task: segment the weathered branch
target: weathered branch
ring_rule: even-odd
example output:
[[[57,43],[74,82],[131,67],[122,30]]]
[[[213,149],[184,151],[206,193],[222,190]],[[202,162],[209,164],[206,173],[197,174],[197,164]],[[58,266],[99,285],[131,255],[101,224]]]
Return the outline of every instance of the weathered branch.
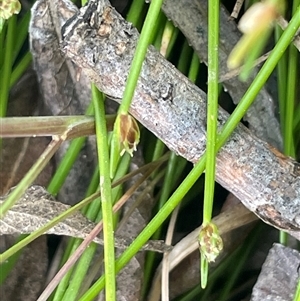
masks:
[[[233,193],[251,210],[266,222],[278,228],[289,232],[299,238],[298,230],[300,229],[300,182],[297,163],[275,151],[266,143],[256,137],[243,125],[239,125],[227,143],[220,151],[217,160],[217,180],[220,184]],[[149,47],[131,107],[131,113],[144,125],[162,140],[172,150],[194,163],[202,156],[205,150],[206,130],[206,94],[194,85],[156,51],[153,47]],[[97,85],[104,93],[120,101],[124,90],[126,80],[138,37],[138,32],[131,24],[127,22],[109,5],[108,1],[91,1],[88,6],[83,8],[63,26],[62,33],[64,51]],[[221,129],[229,115],[220,107],[219,112],[219,129]]]
[[[200,58],[207,64],[208,58],[208,0],[165,0],[162,8],[167,17],[173,21],[183,33]],[[270,143],[280,149],[282,149],[282,141],[280,127],[275,115],[274,104],[270,95],[265,88],[262,88],[255,101],[243,118],[249,123],[249,127],[256,136]],[[230,17],[225,8],[221,4],[220,11],[220,34],[219,61],[221,77],[224,77],[229,71],[227,67],[227,59],[231,51],[240,39],[242,35],[238,30],[235,22]],[[245,82],[241,82],[237,77],[233,77],[224,81],[223,84],[232,98],[233,102],[237,104],[243,96],[257,73],[256,67],[249,78]]]

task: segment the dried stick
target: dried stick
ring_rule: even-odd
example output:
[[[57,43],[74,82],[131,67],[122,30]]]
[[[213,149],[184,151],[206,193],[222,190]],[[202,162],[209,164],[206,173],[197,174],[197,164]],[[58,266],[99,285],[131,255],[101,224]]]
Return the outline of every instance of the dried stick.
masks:
[[[236,19],[238,16],[243,5],[244,1],[245,0],[237,0],[234,7],[230,17],[234,19]]]
[[[299,238],[300,218],[300,190],[299,165],[290,158],[285,157],[266,143],[256,137],[243,125],[239,125],[229,140],[219,153],[217,159],[217,180],[220,184],[238,197],[248,208],[259,216],[262,220]],[[194,85],[156,51],[153,47],[149,47],[131,107],[131,113],[145,126],[163,141],[173,151],[194,163],[202,156],[205,150],[206,132],[206,94]],[[109,5],[108,1],[95,1],[91,0],[88,6],[83,8],[62,27],[63,50],[96,84],[103,92],[120,102],[124,89],[126,79],[138,37],[138,32],[131,24],[127,22]],[[229,115],[220,107],[219,114],[219,129],[223,126]]]
[[[165,0],[162,9],[168,18],[170,18],[183,33],[201,60],[207,64],[208,58],[208,52],[207,48],[208,40],[208,1],[204,0],[200,1],[196,0]],[[275,116],[274,103],[271,96],[265,88],[262,88],[255,101],[243,118],[249,123],[249,127],[254,134],[260,138],[270,143],[280,149],[282,149],[282,141],[279,123]],[[231,51],[242,36],[237,27],[236,23],[231,19],[229,14],[225,8],[221,5],[220,10],[220,38],[219,56],[220,74],[223,78],[229,71],[227,67],[227,59]],[[233,102],[237,104],[243,96],[257,73],[257,69],[254,69],[252,75],[246,82],[242,82],[237,78],[228,78],[222,83],[232,98]]]
[[[85,116],[59,116],[19,117],[12,117],[0,118],[0,122],[1,126],[0,131],[0,138],[25,137],[32,137],[61,135],[68,130],[68,135],[66,139],[72,139],[78,137],[86,136],[95,134],[95,122],[93,117]],[[112,126],[115,119],[114,116],[110,115],[107,122],[110,130],[112,129]]]

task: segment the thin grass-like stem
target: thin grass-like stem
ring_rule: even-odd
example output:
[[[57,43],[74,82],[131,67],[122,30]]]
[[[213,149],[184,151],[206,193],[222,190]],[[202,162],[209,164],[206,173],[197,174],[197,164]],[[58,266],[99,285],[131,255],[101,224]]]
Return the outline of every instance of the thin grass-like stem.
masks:
[[[116,285],[115,264],[114,229],[112,202],[111,180],[109,167],[110,165],[107,128],[105,118],[105,110],[103,94],[99,92],[95,85],[92,85],[92,95],[95,112],[96,133],[100,178],[100,187],[103,223],[104,253],[104,263],[106,292],[105,297],[107,301],[116,301]]]
[[[267,79],[271,74],[282,55],[285,50],[291,42],[300,25],[300,7],[299,7],[291,20],[289,25],[276,45],[274,49],[246,93],[238,106],[225,125],[222,131],[218,136],[216,147],[217,152],[230,136],[249,107],[252,103]],[[206,159],[205,153],[203,156],[165,204],[134,241],[129,248],[125,250],[121,256],[116,260],[116,272],[120,271],[139,250],[144,243],[148,240],[170,214],[179,203],[196,181],[205,169]],[[104,277],[102,277],[78,300],[81,301],[91,300],[97,296],[100,291],[104,288]]]

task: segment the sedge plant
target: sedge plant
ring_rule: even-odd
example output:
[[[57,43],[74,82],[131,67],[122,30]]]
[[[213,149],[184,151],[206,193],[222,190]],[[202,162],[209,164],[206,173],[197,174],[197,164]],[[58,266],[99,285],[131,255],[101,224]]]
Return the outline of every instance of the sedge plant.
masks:
[[[70,211],[81,209],[88,203],[95,201],[90,212],[97,222],[103,219],[104,223],[105,255],[105,274],[79,297],[80,284],[85,274],[87,265],[91,262],[93,252],[87,253],[81,263],[62,282],[52,300],[74,300],[78,297],[82,300],[92,300],[105,287],[108,300],[116,300],[116,275],[139,250],[146,241],[157,231],[205,170],[206,174],[203,220],[203,229],[209,229],[204,235],[210,234],[212,239],[213,254],[217,254],[222,246],[218,231],[210,222],[211,218],[214,192],[215,166],[215,156],[240,121],[271,73],[277,65],[285,50],[289,47],[288,56],[282,59],[287,63],[282,64],[283,78],[288,78],[295,88],[297,80],[297,70],[293,69],[298,54],[290,44],[297,29],[300,25],[300,16],[299,1],[294,1],[293,16],[287,29],[277,35],[278,40],[274,49],[237,107],[221,131],[217,134],[217,103],[219,91],[218,82],[218,18],[219,2],[211,2],[209,10],[209,36],[208,93],[208,105],[207,152],[199,161],[189,174],[172,194],[172,183],[177,182],[178,177],[173,170],[181,164],[183,168],[185,162],[181,162],[174,154],[170,156],[165,175],[166,182],[162,189],[160,209],[142,232],[119,258],[115,260],[114,251],[114,219],[112,211],[113,202],[120,197],[121,189],[115,196],[111,189],[111,178],[117,177],[120,155],[124,150],[132,153],[138,143],[140,134],[136,121],[129,115],[128,111],[145,54],[150,41],[158,41],[157,36],[162,35],[162,30],[151,31],[151,24],[156,20],[161,20],[156,24],[165,24],[170,35],[169,40],[170,46],[174,42],[179,31],[162,17],[158,17],[162,1],[152,1],[145,22],[142,18],[145,7],[144,1],[134,0],[128,18],[133,20],[142,27],[141,36],[131,68],[122,103],[119,110],[111,145],[111,152],[109,157],[109,147],[108,128],[104,121],[105,117],[104,103],[101,94],[93,88],[96,126],[99,166],[96,170],[85,201]],[[295,89],[290,91],[285,81],[280,79],[281,86],[280,91],[282,112],[283,128],[286,138],[286,154],[295,156],[295,147],[300,142],[294,139],[293,132],[299,125],[295,120],[300,120],[298,110],[294,110],[295,118],[288,120],[295,105]],[[15,57],[8,54],[5,67],[3,57],[0,55],[0,66],[9,76],[9,81],[0,76],[2,96],[1,101],[1,115],[5,116],[9,89],[31,59],[28,52],[22,60],[22,64],[12,68]],[[59,168],[47,189],[56,196],[84,142],[82,137],[74,140],[69,149],[65,167]],[[199,64],[198,59],[194,53],[192,58],[182,60],[177,68],[188,70],[187,64],[191,66],[188,77],[196,81]],[[0,255],[1,260],[5,261],[36,237],[44,233],[45,227],[40,232],[21,239],[22,244]],[[202,251],[202,286],[206,286],[209,255],[206,244],[206,250]],[[3,32],[7,35],[12,35],[18,26],[20,20],[13,20],[3,24]],[[153,160],[157,160],[166,151],[164,146],[159,140],[156,145]],[[67,260],[68,255],[73,253],[81,241],[69,245],[63,262]],[[1,48],[2,53],[12,45],[13,37],[6,39],[2,37],[0,42],[3,47],[4,40],[7,46]],[[58,217],[49,227],[70,213],[66,212],[64,216]],[[164,55],[168,56],[172,47],[167,47]],[[93,106],[91,105],[87,114],[94,114]],[[27,178],[37,175],[38,171],[34,170]],[[27,181],[22,187],[23,192],[31,181]],[[223,293],[225,298],[229,289],[224,288]],[[101,199],[95,191],[101,189]],[[263,46],[259,45],[256,54],[260,52]],[[14,201],[18,199],[19,194],[12,197]],[[274,6],[274,1],[269,0],[269,5]],[[68,288],[69,282],[73,277],[74,281]],[[288,95],[288,100],[283,99],[283,95]],[[248,63],[247,55],[243,60]],[[126,167],[121,174],[126,174]],[[125,135],[121,132],[125,127]],[[162,175],[157,171],[154,175]]]

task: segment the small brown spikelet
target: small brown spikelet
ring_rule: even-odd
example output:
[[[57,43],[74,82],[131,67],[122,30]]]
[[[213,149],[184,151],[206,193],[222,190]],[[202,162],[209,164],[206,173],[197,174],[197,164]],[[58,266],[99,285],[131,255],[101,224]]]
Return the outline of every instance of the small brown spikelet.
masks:
[[[223,248],[223,242],[216,225],[211,222],[204,226],[203,225],[199,235],[199,239],[198,239],[200,251],[202,255],[204,255],[208,262],[214,262],[217,256],[219,255]]]
[[[121,144],[121,155],[123,155],[125,151],[129,153],[132,157],[134,151],[136,151],[136,147],[139,142],[140,137],[140,133],[138,125],[135,119],[131,116],[127,114],[120,114],[119,117],[120,142]]]

